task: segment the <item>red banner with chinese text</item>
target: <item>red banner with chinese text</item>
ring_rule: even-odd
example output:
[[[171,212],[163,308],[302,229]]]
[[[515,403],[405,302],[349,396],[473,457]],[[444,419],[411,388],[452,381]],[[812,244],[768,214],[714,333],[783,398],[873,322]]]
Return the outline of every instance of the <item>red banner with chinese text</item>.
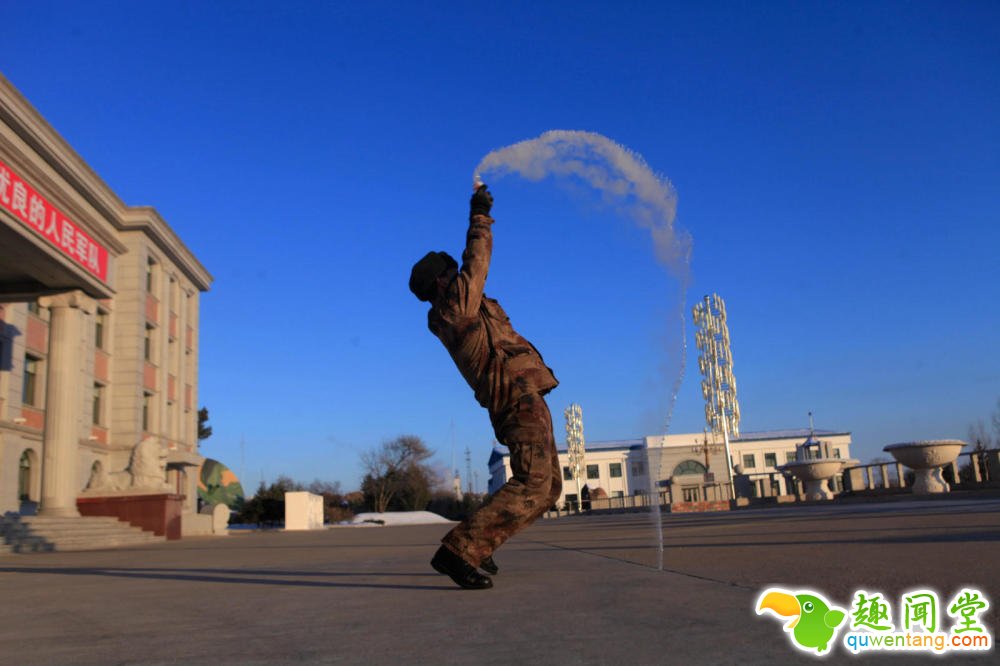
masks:
[[[102,281],[106,283],[108,266],[108,251],[43,197],[30,185],[0,160],[0,207],[6,210],[59,251]]]

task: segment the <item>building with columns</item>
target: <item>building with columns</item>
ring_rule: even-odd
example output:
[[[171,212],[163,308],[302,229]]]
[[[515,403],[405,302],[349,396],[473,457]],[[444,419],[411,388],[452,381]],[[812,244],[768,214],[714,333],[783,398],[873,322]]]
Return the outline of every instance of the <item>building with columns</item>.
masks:
[[[123,471],[133,448],[143,439],[155,437],[166,463],[166,480],[184,499],[184,513],[196,513],[197,473],[202,460],[197,440],[199,296],[212,284],[209,273],[153,208],[127,206],[6,79],[0,76],[0,513],[21,512],[52,516],[78,516],[77,499],[93,473]]]

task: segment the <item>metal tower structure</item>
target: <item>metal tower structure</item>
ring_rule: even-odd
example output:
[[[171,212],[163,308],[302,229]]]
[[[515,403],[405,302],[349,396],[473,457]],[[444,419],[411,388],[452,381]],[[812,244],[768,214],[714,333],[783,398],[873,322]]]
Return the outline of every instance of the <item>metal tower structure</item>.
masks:
[[[454,420],[452,420],[450,424],[450,431],[452,458],[451,466],[454,472],[452,483],[454,495],[457,501],[462,501],[463,497],[460,472],[457,466],[455,446],[455,433]]]
[[[466,465],[468,489],[468,494],[474,494],[473,480],[471,460],[471,452],[469,447],[467,445],[465,452]]]
[[[572,476],[576,480],[577,490],[577,509],[582,508],[582,498],[581,479],[585,470],[585,448],[583,431],[582,410],[580,404],[572,403],[564,412],[566,423],[567,443],[569,466]]]
[[[729,484],[730,499],[735,499],[730,442],[730,437],[739,437],[740,410],[736,395],[736,384],[732,369],[732,359],[724,300],[716,294],[704,297],[703,301],[693,307],[693,319],[698,329],[696,333],[696,345],[701,353],[698,359],[699,369],[703,377],[701,385],[705,404],[706,423],[713,433],[723,436]]]

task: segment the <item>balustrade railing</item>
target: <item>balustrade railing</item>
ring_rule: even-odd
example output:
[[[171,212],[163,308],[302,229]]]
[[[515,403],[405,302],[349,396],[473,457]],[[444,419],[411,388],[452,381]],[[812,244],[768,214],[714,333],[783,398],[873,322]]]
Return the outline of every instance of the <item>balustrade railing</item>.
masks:
[[[953,489],[966,490],[988,487],[1000,487],[1000,449],[989,449],[972,451],[960,454],[955,461],[943,467],[941,474]],[[884,494],[904,491],[912,483],[913,472],[899,462],[878,462],[853,467],[843,471],[845,492],[851,494]]]
[[[831,490],[843,496],[888,495],[909,492],[914,473],[899,462],[877,462],[850,467],[835,475],[830,481]],[[943,476],[952,488],[958,490],[972,490],[984,488],[1000,488],[1000,448],[961,453],[954,462],[944,467]],[[736,495],[750,504],[794,499],[801,502],[805,497],[803,484],[792,476],[779,472],[741,474],[735,477]],[[589,511],[607,513],[649,510],[653,503],[650,494],[645,494],[592,498],[581,507],[579,501],[571,501],[546,513],[546,517],[556,517],[576,514]],[[663,488],[658,494],[659,505],[664,506],[685,502],[724,501],[728,496],[728,484],[686,484],[674,483]]]

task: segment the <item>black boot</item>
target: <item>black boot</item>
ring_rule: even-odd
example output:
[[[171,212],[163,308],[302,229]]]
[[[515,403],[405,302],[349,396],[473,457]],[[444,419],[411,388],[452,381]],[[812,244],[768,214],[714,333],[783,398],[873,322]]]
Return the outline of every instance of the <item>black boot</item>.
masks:
[[[449,577],[462,588],[469,589],[487,589],[492,587],[492,580],[487,576],[481,574],[473,567],[444,546],[441,546],[431,560],[432,567],[438,572]]]
[[[479,564],[479,569],[480,569],[488,574],[493,575],[498,574],[499,569],[492,557],[492,555],[485,557]]]

